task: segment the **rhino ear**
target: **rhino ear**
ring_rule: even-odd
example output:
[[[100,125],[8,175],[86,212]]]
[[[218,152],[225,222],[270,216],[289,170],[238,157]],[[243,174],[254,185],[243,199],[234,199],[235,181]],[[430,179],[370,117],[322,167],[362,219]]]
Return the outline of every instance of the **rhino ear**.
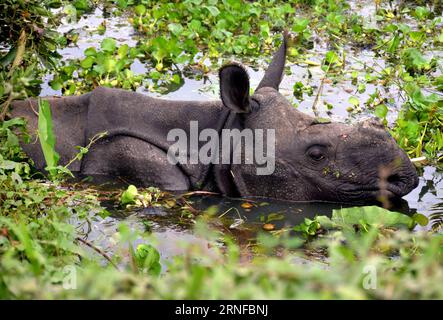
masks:
[[[220,93],[223,104],[228,108],[237,113],[248,113],[251,111],[249,91],[250,91],[249,77],[245,69],[241,66],[237,64],[230,64],[222,67],[219,72],[220,84]]]

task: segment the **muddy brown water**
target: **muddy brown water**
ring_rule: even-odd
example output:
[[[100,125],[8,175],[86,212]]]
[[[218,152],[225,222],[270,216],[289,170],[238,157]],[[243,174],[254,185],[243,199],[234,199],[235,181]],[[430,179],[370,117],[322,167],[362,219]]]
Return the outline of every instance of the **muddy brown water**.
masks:
[[[85,236],[108,253],[112,254],[119,223],[125,221],[131,228],[144,231],[146,221],[151,221],[150,226],[158,241],[156,245],[164,259],[184,252],[181,243],[199,243],[204,245],[205,241],[194,234],[189,226],[181,224],[172,214],[169,219],[168,212],[154,208],[149,208],[131,213],[122,214],[116,213],[104,219],[95,218],[89,227],[79,225],[79,229],[87,231]],[[211,206],[217,206],[219,214],[228,211],[224,216],[233,223],[240,218],[244,220],[244,226],[256,227],[262,225],[270,216],[277,229],[298,224],[306,217],[312,218],[316,215],[330,215],[333,209],[348,205],[329,203],[290,203],[265,199],[255,200],[256,205],[246,210],[240,205],[245,201],[211,196],[193,198],[195,207],[203,210]],[[371,115],[366,110],[351,116],[346,110],[349,105],[348,99],[356,91],[356,87],[346,80],[335,85],[325,83],[316,111],[312,109],[315,96],[304,96],[304,101],[299,102],[292,95],[293,84],[299,80],[312,86],[315,94],[318,89],[323,72],[318,66],[309,67],[290,64],[291,74],[284,77],[280,91],[303,112],[329,118],[334,121],[356,122]],[[82,17],[77,23],[65,23],[60,26],[59,32],[74,30],[80,34],[77,44],[69,46],[59,51],[65,59],[82,57],[85,49],[92,46],[98,47],[102,38],[113,37],[121,44],[126,43],[131,46],[136,46],[137,37],[125,17],[104,17],[101,9],[96,9],[93,13]],[[418,187],[405,197],[397,210],[409,214],[418,212],[430,217],[443,213],[443,173],[430,166],[425,166]],[[147,91],[143,86],[136,91],[145,94],[170,99],[199,100],[218,99],[218,80],[215,73],[201,80],[186,78],[183,85],[177,90],[161,95]],[[384,68],[384,61],[375,58],[371,50],[354,50],[350,47],[347,56],[348,63],[355,64],[355,69],[359,69],[364,62],[376,69]],[[401,102],[395,88],[387,88],[368,85],[365,93],[358,96],[364,102],[377,88],[386,96],[392,98],[394,102],[388,106],[390,110],[388,120],[391,124],[394,120]],[[373,23],[371,16],[374,12],[373,1],[351,1],[353,8],[359,10],[367,19],[367,23]],[[316,41],[309,60],[320,63],[324,55],[329,49],[324,42]],[[263,76],[263,68],[247,68],[251,79],[251,86],[255,87]],[[60,95],[61,91],[53,91],[48,84],[52,76],[48,74],[42,87],[41,96]],[[148,69],[137,59],[130,68],[137,74],[144,73]],[[107,30],[102,36],[95,31],[99,25],[106,18]],[[334,106],[330,111],[326,107],[326,103]],[[435,54],[442,57],[442,51]]]

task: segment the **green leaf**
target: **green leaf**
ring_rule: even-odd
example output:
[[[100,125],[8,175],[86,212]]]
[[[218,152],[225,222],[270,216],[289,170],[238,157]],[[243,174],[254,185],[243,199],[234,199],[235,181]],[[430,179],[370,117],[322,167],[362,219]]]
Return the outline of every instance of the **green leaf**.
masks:
[[[412,219],[416,222],[421,226],[425,226],[428,225],[429,221],[429,219],[425,216],[423,214],[415,213],[412,217]]]
[[[103,66],[106,72],[109,73],[113,71],[116,66],[117,62],[116,60],[110,57],[106,57],[103,62]]]
[[[91,68],[91,67],[93,64],[95,60],[96,59],[92,56],[88,56],[80,62],[80,64],[83,69],[87,69]]]
[[[172,23],[168,25],[168,30],[172,32],[173,34],[177,36],[181,34],[183,30],[182,24]]]
[[[202,24],[200,20],[193,19],[189,24],[188,23],[190,29],[198,33],[201,32],[202,28]]]
[[[380,104],[375,108],[375,112],[374,113],[377,117],[381,119],[385,119],[387,115],[388,111],[388,109],[386,105],[384,104]]]
[[[139,15],[144,15],[146,12],[146,7],[142,4],[138,5],[134,8],[135,13]]]
[[[57,166],[59,159],[59,155],[55,150],[55,145],[56,139],[53,131],[53,127],[51,114],[51,110],[48,100],[39,100],[38,128],[38,134],[41,146],[48,169],[49,168],[54,168]],[[51,169],[49,174],[53,175],[56,173],[56,169]]]
[[[325,60],[328,64],[332,64],[335,63],[339,61],[339,58],[336,52],[332,51],[330,51],[326,53]]]
[[[116,47],[116,42],[114,39],[110,38],[105,38],[101,43],[101,47],[103,51],[111,53],[114,52],[114,51]]]
[[[95,47],[89,47],[91,48],[87,48],[84,52],[85,56],[95,56],[97,53]]]
[[[138,194],[138,190],[137,189],[134,185],[130,185],[127,189],[127,190],[122,193],[121,200],[121,204],[123,205],[130,204],[135,202],[135,199]]]
[[[0,169],[7,170],[14,170],[18,164],[17,162],[12,161],[8,160],[4,160],[2,156],[0,154]]]
[[[377,206],[365,206],[361,207],[357,207],[337,209],[333,210],[332,221],[336,224],[343,227],[350,227],[354,225],[367,225],[377,227],[397,227],[406,226],[410,228],[414,227],[414,220],[408,216],[400,213],[387,210]]]
[[[117,0],[116,2],[118,7],[122,9],[123,9],[127,8],[128,4],[128,0]]]
[[[0,64],[4,67],[5,67],[11,63],[12,63],[17,53],[17,47],[12,47],[7,54],[0,58]]]
[[[89,0],[75,0],[73,3],[74,7],[78,10],[86,11],[90,9],[90,7],[88,1]]]
[[[316,235],[321,226],[318,220],[316,219],[312,220],[308,218],[305,218],[303,222],[301,224],[294,226],[293,230],[297,232],[300,232],[306,238],[308,238]]]
[[[428,70],[430,70],[432,66],[430,61],[425,58],[418,49],[414,48],[408,48],[406,49],[405,49],[402,56],[406,69],[411,72],[420,72]]]
[[[139,244],[136,249],[134,256],[137,266],[141,270],[146,272],[151,275],[156,276],[160,275],[161,272],[160,255],[159,253],[153,246],[145,244]]]
[[[120,59],[125,58],[127,55],[129,50],[129,46],[127,44],[123,44],[123,45],[119,47],[118,51],[118,55]]]
[[[209,6],[205,8],[211,13],[211,15],[215,17],[220,14],[220,12],[218,8],[214,6]]]
[[[358,98],[354,96],[349,97],[349,100],[348,100],[351,105],[355,106],[359,106],[360,102]]]
[[[396,35],[389,41],[387,45],[388,45],[388,49],[387,51],[392,54],[393,53],[396,51],[400,43],[400,38]]]
[[[423,31],[413,31],[409,33],[409,35],[411,39],[411,40],[415,41],[419,41],[424,38],[425,34]]]
[[[325,228],[326,229],[330,229],[334,227],[335,225],[329,217],[325,216],[318,216],[314,219],[319,223],[320,223],[321,227]]]
[[[331,120],[328,118],[324,118],[318,117],[314,119],[313,123],[316,124],[322,124],[331,123]]]
[[[54,90],[60,90],[62,88],[62,84],[63,84],[61,80],[58,78],[57,78],[53,79],[53,80],[49,82],[50,87]]]
[[[427,18],[427,17],[430,13],[429,9],[425,7],[419,6],[417,7],[416,7],[414,12],[414,16],[420,20],[423,20]]]
[[[305,18],[301,19],[297,19],[294,24],[292,28],[292,31],[299,33],[305,31],[309,23],[309,20]]]

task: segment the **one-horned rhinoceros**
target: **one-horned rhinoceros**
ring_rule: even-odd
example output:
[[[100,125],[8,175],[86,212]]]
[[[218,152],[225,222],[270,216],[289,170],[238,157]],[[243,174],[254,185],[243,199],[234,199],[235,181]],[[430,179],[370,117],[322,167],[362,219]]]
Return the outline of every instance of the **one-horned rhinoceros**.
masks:
[[[326,123],[296,110],[278,91],[283,74],[286,55],[287,35],[255,91],[251,96],[248,74],[243,67],[234,63],[223,66],[219,72],[221,101],[173,101],[154,98],[124,90],[99,87],[84,95],[59,98],[46,98],[50,104],[57,141],[56,148],[62,165],[68,163],[78,151],[77,146],[87,146],[91,138],[102,132],[107,132],[106,136],[95,143],[85,157],[70,166],[71,171],[84,175],[100,175],[118,177],[140,186],[157,186],[165,190],[209,190],[232,196],[254,196],[301,201],[320,200],[325,201],[358,202],[378,199],[381,193],[391,198],[404,196],[418,185],[418,176],[411,162],[378,120],[370,119],[352,126],[341,123]],[[36,133],[38,125],[37,100],[15,101],[10,115],[27,118],[29,133]],[[45,169],[45,161],[39,143],[23,144],[24,149],[39,169]],[[240,137],[230,144],[223,140],[224,133],[240,133]],[[205,162],[198,158],[199,151],[207,156]],[[235,152],[241,161],[233,161]],[[184,146],[184,150],[180,135],[185,135]],[[252,148],[245,146],[252,143]]]

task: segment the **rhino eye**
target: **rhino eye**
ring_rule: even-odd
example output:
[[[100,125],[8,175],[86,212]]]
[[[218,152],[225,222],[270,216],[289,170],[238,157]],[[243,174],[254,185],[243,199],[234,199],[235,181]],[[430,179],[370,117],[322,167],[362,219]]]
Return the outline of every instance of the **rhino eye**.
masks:
[[[307,156],[313,160],[316,161],[320,161],[324,159],[326,157],[325,154],[324,149],[319,146],[315,146],[310,148],[309,149],[307,152]]]

